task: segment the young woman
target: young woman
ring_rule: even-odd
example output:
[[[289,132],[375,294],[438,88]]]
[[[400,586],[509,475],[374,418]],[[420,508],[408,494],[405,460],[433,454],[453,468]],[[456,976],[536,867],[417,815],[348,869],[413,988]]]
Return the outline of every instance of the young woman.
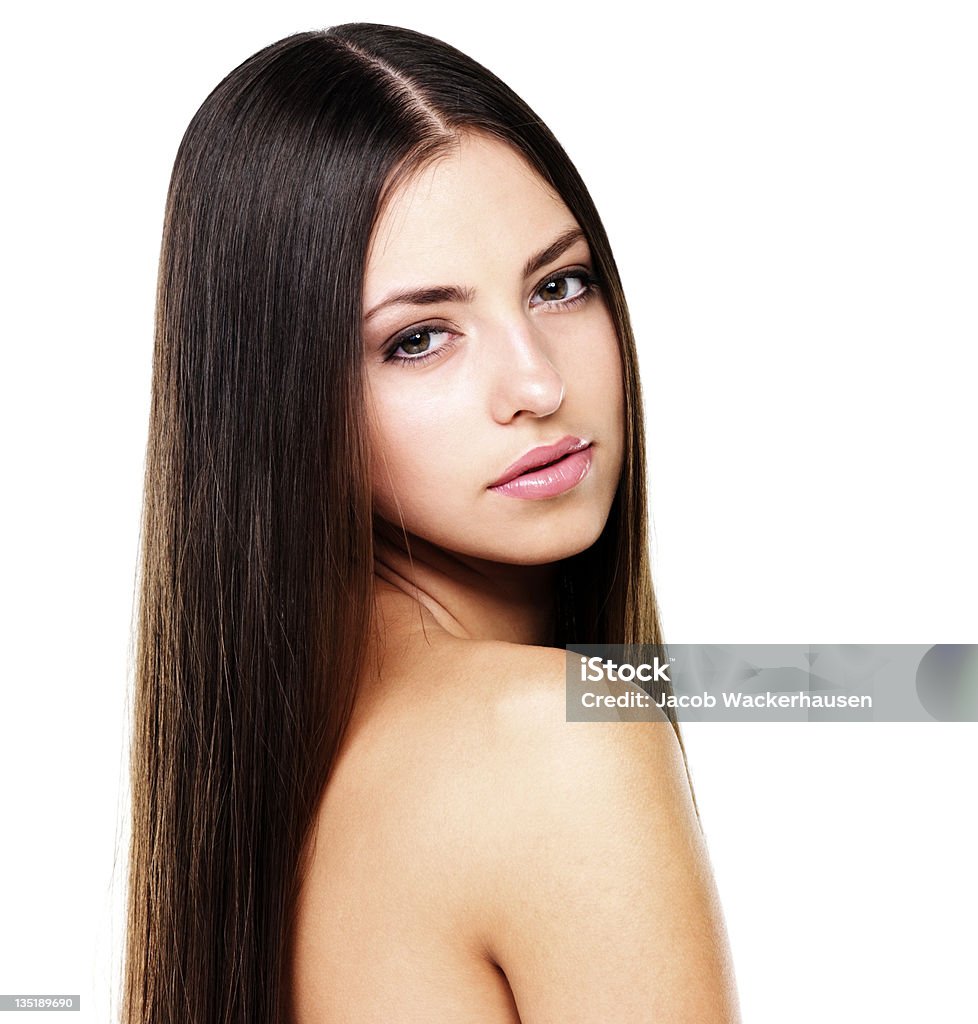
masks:
[[[133,775],[134,808],[125,1004],[127,1021],[360,1022],[736,1021],[730,955],[675,723],[567,723],[564,644],[660,644],[647,552],[642,414],[634,343],[614,259],[587,191],[561,148],[534,113],[484,68],[445,44],[402,28],[359,24],[286,38],[251,57],[214,89],[189,126],[175,163],[164,229],[146,491]]]

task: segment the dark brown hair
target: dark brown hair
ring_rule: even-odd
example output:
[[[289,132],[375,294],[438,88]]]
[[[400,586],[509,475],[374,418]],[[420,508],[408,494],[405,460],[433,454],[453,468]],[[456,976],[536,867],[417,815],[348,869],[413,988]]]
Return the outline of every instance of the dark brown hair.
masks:
[[[484,131],[514,147],[559,194],[584,231],[618,333],[624,370],[626,429],[624,471],[605,530],[595,546],[563,562],[558,599],[558,643],[661,643],[648,559],[643,419],[635,347],[617,268],[591,197],[564,151],[534,112],[486,69],[448,45],[412,31],[380,25],[353,24],[291,36],[256,53],[225,78],[198,109],[178,149],[168,197],[161,252],[138,602],[132,777],[133,802],[123,1020],[159,1024],[264,1024],[286,1016],[285,960],[301,850],[351,713],[372,603],[373,541],[361,363],[362,287],[368,243],[383,199],[394,184],[469,130]]]

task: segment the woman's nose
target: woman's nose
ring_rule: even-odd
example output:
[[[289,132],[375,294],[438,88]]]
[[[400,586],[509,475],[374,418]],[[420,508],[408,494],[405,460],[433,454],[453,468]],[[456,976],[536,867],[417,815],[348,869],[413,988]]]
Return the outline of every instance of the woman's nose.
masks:
[[[565,391],[564,379],[550,360],[546,339],[530,322],[523,320],[498,328],[490,347],[494,355],[492,403],[494,418],[500,422],[508,422],[520,414],[544,418],[558,410],[563,402]]]

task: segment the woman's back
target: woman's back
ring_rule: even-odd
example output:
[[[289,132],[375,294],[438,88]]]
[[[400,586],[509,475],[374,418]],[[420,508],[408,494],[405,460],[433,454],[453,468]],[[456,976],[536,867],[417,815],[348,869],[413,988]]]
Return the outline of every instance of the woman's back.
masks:
[[[373,656],[342,753],[321,802],[299,901],[291,964],[295,1024],[342,1021],[470,1021],[485,1024],[558,1020],[652,1022],[680,1012],[685,1020],[734,1020],[732,979],[726,951],[704,940],[722,925],[677,746],[668,723],[566,723],[562,650],[454,638],[425,613],[389,618],[380,671]]]
[[[320,806],[299,901],[294,943],[293,978],[296,1024],[331,1021],[448,1021],[508,1024],[519,1019],[505,979],[480,942],[475,852],[467,848],[477,829],[480,807],[474,793],[488,752],[474,715],[476,704],[468,645],[442,633],[428,620],[431,648],[402,632],[386,653],[381,673],[371,657],[347,738]]]

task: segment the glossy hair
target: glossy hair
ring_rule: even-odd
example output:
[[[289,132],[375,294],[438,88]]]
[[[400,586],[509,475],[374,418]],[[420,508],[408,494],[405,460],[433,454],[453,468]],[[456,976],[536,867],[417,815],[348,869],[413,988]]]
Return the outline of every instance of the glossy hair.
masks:
[[[583,230],[619,337],[624,374],[626,431],[624,470],[605,530],[594,546],[562,563],[556,643],[661,644],[648,558],[645,445],[636,351],[617,268],[591,197],[564,151],[534,112],[486,69],[448,45],[412,31],[380,25],[353,24],[284,38],[247,59],[215,88],[192,119],[178,150],[168,195],[160,263],[138,601],[132,758],[132,817],[123,1021],[159,1024],[264,1024],[285,1019],[288,1010],[286,956],[302,849],[351,713],[372,610],[373,534],[361,345],[362,290],[369,239],[385,198],[397,183],[455,143],[461,131],[483,131],[513,146],[559,194]]]

